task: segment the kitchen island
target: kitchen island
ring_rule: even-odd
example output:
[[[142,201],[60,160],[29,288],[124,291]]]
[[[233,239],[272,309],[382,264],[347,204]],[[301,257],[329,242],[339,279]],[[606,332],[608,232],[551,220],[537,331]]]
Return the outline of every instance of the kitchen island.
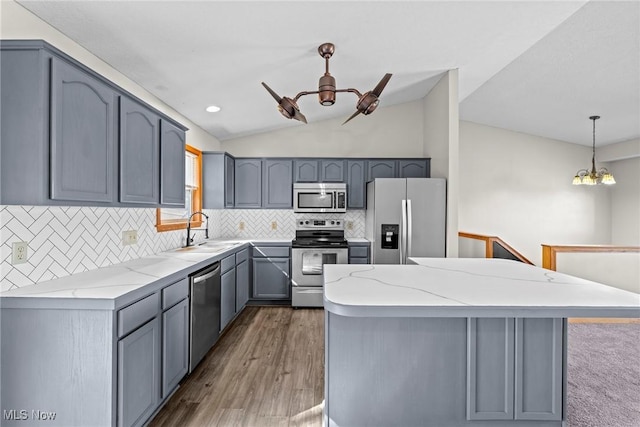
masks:
[[[566,419],[566,381],[567,317],[640,317],[640,295],[559,273],[512,261],[493,259],[458,259],[414,258],[411,265],[327,265],[324,270],[325,342],[325,426],[417,426],[426,427],[475,426],[480,427],[499,426],[560,427]]]

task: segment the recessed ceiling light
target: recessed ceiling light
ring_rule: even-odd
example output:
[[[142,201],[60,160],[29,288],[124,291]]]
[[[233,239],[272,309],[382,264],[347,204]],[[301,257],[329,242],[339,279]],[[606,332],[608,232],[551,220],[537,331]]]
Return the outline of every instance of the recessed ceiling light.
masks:
[[[207,112],[216,113],[214,112],[219,112],[221,108],[217,106],[213,105],[209,106],[206,109]]]

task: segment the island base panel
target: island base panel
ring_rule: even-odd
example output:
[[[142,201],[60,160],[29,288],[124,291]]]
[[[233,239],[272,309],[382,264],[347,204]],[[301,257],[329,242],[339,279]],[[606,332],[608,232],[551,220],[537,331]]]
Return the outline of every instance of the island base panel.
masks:
[[[438,318],[346,317],[325,311],[325,403],[324,426],[360,426],[445,427],[464,426],[487,427],[559,427],[563,425],[561,420],[467,420],[467,318]]]

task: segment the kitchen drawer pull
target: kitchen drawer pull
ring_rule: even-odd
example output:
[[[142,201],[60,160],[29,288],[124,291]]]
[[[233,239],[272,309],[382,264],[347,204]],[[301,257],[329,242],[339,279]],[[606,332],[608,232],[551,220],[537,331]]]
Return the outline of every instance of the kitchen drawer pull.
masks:
[[[220,267],[217,267],[216,269],[204,275],[200,276],[196,276],[193,281],[194,284],[199,283],[208,279],[219,273],[220,269]]]

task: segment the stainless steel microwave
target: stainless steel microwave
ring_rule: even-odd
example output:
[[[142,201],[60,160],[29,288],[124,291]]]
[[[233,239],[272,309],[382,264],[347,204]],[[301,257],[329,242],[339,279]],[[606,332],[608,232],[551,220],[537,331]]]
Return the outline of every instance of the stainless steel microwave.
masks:
[[[293,196],[294,212],[303,213],[342,213],[346,212],[347,202],[347,197],[346,184],[342,183],[293,183]]]

